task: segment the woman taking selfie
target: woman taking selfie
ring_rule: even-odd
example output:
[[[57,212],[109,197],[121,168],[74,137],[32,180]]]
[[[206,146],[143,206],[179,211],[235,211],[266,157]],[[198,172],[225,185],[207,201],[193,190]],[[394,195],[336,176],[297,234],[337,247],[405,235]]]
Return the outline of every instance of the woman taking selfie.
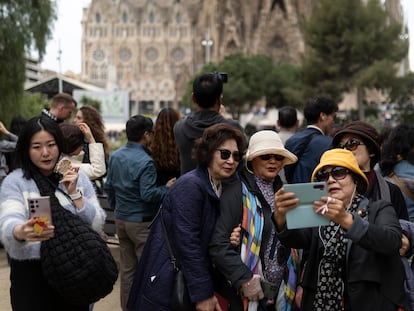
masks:
[[[77,305],[61,296],[51,287],[42,270],[41,255],[41,244],[55,236],[55,227],[51,224],[43,226],[40,231],[35,218],[31,217],[27,200],[33,198],[39,198],[46,188],[56,190],[50,196],[50,203],[53,208],[56,201],[57,208],[63,208],[75,214],[97,231],[101,230],[105,217],[103,210],[99,206],[93,187],[86,175],[69,165],[63,175],[54,171],[59,158],[61,149],[64,142],[62,134],[57,123],[45,117],[35,117],[28,121],[20,134],[16,149],[16,161],[18,168],[11,173],[5,178],[0,194],[0,235],[1,241],[10,257],[10,279],[11,283],[10,294],[13,311],[54,310],[89,310],[89,304]]]
[[[362,195],[367,189],[368,181],[350,150],[334,149],[325,152],[322,156],[320,162],[313,172],[311,181],[322,181],[327,183],[328,196],[314,202],[313,210],[330,220],[330,225],[289,231],[286,227],[286,213],[297,206],[298,200],[293,192],[286,193],[282,187],[275,195],[275,211],[274,215],[280,240],[285,246],[305,249],[309,251],[308,261],[305,266],[302,284],[303,294],[301,305],[302,310],[396,310],[405,306],[406,300],[404,289],[404,272],[399,253],[401,246],[401,228],[393,206],[389,202],[381,200],[370,202]]]

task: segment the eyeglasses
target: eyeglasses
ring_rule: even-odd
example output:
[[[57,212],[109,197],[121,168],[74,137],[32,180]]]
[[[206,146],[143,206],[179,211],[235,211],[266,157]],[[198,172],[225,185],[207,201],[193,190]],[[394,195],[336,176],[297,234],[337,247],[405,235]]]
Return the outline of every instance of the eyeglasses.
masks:
[[[336,180],[342,180],[349,174],[349,170],[347,168],[341,167],[335,167],[330,171],[323,171],[321,170],[317,172],[316,177],[317,181],[324,181],[324,182],[328,181],[330,175],[331,176]]]
[[[269,160],[273,157],[276,161],[283,161],[285,157],[281,155],[275,154],[267,154],[263,155],[260,155],[259,158],[264,161],[268,161]]]
[[[232,154],[234,161],[239,162],[241,160],[241,156],[239,152],[237,151],[232,153],[230,150],[224,149],[216,149],[220,152],[220,156],[222,160],[228,160]]]
[[[352,151],[356,150],[359,145],[363,145],[365,144],[360,141],[355,139],[351,139],[344,144],[338,144],[337,148],[345,149],[345,148],[350,151]]]

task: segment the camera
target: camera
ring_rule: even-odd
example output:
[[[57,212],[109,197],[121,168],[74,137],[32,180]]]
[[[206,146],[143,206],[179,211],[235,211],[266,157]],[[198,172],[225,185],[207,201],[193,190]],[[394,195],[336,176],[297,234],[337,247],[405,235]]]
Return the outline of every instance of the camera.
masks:
[[[227,83],[228,81],[228,74],[224,72],[214,72],[215,75],[219,77],[219,78],[223,83]]]

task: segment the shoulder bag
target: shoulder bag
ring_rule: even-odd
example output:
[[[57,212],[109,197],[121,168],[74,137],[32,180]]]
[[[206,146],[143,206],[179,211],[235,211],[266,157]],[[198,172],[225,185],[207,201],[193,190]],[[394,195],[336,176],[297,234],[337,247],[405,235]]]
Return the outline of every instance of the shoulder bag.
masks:
[[[34,178],[41,194],[50,196],[51,201],[52,221],[55,228],[55,237],[41,243],[41,262],[43,273],[50,286],[64,299],[76,305],[88,305],[97,301],[111,292],[117,279],[118,273],[117,265],[107,245],[100,235],[78,216],[62,207],[55,195],[56,186],[47,178],[38,174]]]
[[[175,273],[173,288],[172,286],[171,302],[170,302],[172,310],[177,311],[195,311],[195,304],[191,302],[185,280],[184,275],[181,269],[177,266],[176,262],[176,258],[172,250],[170,242],[168,236],[164,220],[161,206],[159,211],[160,215],[160,219],[163,232],[167,245],[170,255],[171,260],[171,264],[173,265]]]

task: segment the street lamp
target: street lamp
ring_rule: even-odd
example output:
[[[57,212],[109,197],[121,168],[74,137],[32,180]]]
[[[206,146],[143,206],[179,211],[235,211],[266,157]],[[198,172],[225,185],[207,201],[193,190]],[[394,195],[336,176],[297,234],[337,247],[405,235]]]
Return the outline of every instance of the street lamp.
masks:
[[[213,44],[213,40],[210,39],[210,32],[208,28],[206,32],[206,37],[201,43],[205,48],[205,63],[208,64],[210,63],[210,51],[211,47]]]

